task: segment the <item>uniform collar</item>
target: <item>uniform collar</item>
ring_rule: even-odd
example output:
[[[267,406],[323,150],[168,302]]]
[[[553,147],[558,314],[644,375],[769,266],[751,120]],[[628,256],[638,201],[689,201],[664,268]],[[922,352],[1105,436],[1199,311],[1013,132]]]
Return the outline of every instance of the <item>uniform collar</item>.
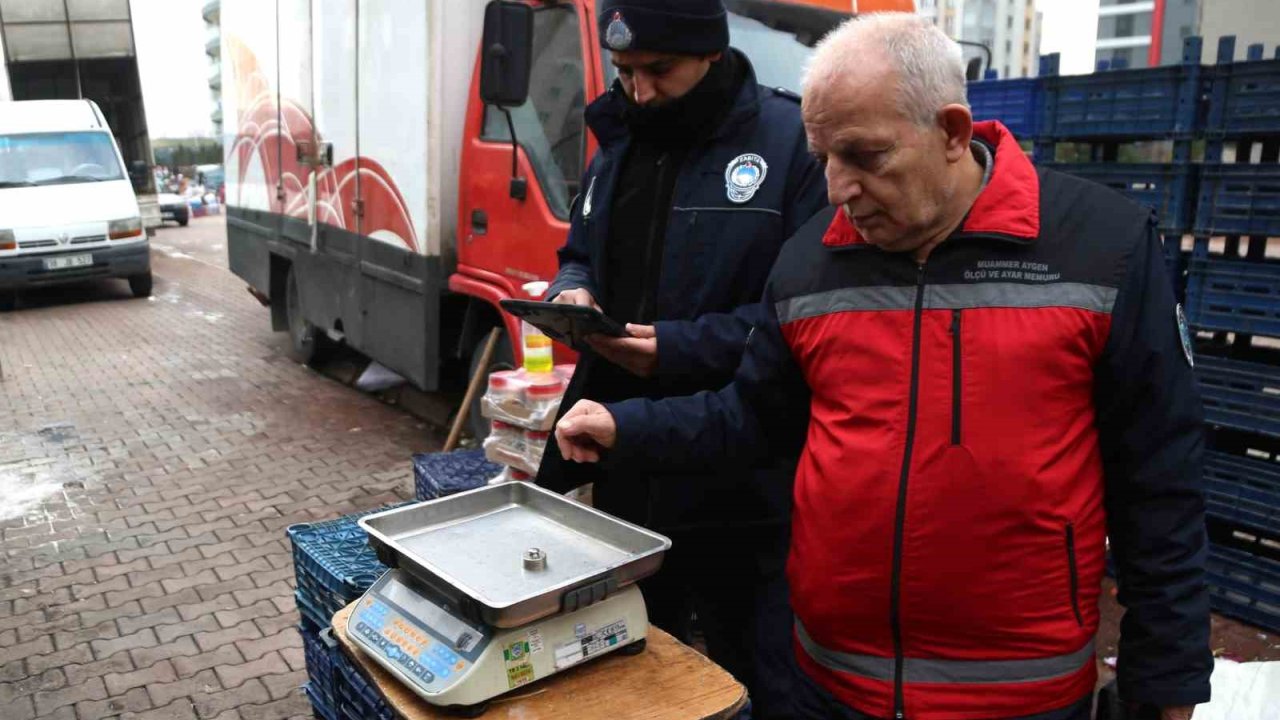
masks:
[[[1038,237],[1040,228],[1040,198],[1038,174],[1010,131],[997,120],[974,123],[974,143],[979,151],[989,152],[991,161],[984,171],[985,185],[957,231],[953,232],[949,239],[968,237],[985,237],[1026,244]],[[837,212],[823,239],[823,244],[829,247],[844,247],[866,243],[843,212]]]

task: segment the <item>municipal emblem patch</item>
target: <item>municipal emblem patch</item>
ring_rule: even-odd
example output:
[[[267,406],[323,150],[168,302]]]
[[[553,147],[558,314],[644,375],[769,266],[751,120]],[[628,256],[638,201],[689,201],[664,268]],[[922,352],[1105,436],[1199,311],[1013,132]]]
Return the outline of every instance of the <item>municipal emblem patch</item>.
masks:
[[[634,40],[633,31],[625,21],[621,11],[615,11],[606,30],[605,41],[610,49],[616,51],[624,51],[630,48]]]
[[[1190,367],[1194,368],[1193,343],[1192,337],[1188,322],[1183,308],[1181,304],[1176,304],[1176,320],[1183,351],[1187,362]]]
[[[725,178],[728,199],[732,202],[740,204],[749,202],[763,183],[767,174],[767,164],[761,156],[754,154],[743,154],[731,161],[726,169]]]

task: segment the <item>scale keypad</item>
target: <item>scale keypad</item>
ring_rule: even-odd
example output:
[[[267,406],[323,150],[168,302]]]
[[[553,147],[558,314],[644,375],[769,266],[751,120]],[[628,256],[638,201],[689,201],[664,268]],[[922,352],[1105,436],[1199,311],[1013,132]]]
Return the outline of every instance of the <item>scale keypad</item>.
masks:
[[[358,605],[353,629],[366,647],[373,650],[407,676],[415,678],[423,689],[437,691],[450,685],[460,677],[469,666],[468,658],[459,655],[445,641],[422,625],[405,617],[389,604],[377,598],[366,596]]]

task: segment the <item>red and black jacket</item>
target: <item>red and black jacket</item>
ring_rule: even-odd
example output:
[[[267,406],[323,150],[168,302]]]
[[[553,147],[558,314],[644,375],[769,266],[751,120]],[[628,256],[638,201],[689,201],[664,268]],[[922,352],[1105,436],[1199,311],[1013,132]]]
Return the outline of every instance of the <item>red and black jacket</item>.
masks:
[[[1118,664],[1122,694],[1130,701],[1173,706],[1207,701],[1209,692],[1208,599],[1202,572],[1206,550],[1201,483],[1202,417],[1189,354],[1184,353],[1172,290],[1149,213],[1107,189],[1060,173],[1034,168],[1003,125],[980,122],[975,133],[995,150],[992,177],[961,226],[919,266],[910,254],[885,252],[863,241],[841,212],[827,211],[801,229],[782,251],[766,290],[767,320],[755,328],[735,382],[719,392],[657,402],[638,399],[610,406],[620,433],[610,463],[727,468],[803,445],[797,476],[789,570],[800,664],[825,689],[865,714],[918,720],[1017,717],[1061,708],[1092,692],[1096,677],[1093,646],[1107,534],[1116,556],[1121,602],[1127,606]]]

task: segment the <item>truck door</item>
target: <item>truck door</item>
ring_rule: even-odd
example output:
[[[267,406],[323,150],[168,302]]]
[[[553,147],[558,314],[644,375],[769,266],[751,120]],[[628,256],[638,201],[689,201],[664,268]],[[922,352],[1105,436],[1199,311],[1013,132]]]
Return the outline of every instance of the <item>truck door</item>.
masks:
[[[588,144],[588,132],[583,121],[583,109],[599,79],[590,60],[595,49],[582,39],[592,37],[591,20],[576,3],[555,3],[535,6],[532,75],[528,102],[510,111],[519,145],[519,175],[529,181],[525,200],[511,197],[512,152],[508,120],[500,108],[486,107],[478,100],[478,86],[473,85],[463,153],[463,172],[458,233],[459,272],[480,269],[502,277],[508,294],[518,296],[518,287],[529,280],[553,278],[558,267],[555,252],[565,241],[571,204],[578,193]]]
[[[357,0],[291,0],[309,9],[310,43],[306,50],[310,63],[309,93],[311,104],[313,154],[312,171],[302,189],[306,192],[307,245],[315,248],[315,254],[301,252],[302,262],[309,264],[305,285],[299,288],[310,319],[322,327],[335,327],[339,319],[342,331],[351,345],[360,348],[363,328],[357,286],[349,269],[358,263],[359,229],[356,208],[359,180],[356,165],[359,151],[357,127]],[[319,255],[325,262],[307,262]]]

